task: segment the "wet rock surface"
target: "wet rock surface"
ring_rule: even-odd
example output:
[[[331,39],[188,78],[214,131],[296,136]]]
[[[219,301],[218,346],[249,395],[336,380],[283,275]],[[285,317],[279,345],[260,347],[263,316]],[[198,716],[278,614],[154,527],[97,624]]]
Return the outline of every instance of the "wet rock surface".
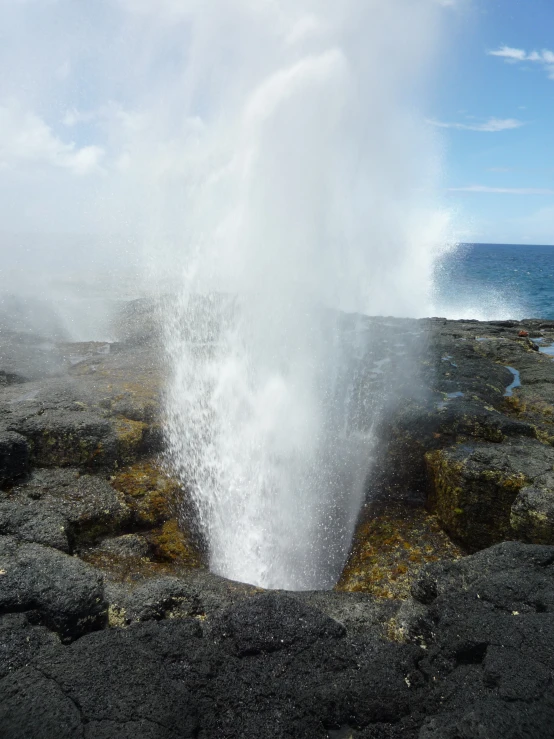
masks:
[[[186,490],[168,475],[158,455],[163,448],[161,396],[165,371],[156,338],[160,326],[152,304],[138,301],[123,309],[120,343],[71,344],[0,329],[0,513],[0,736],[98,739],[276,737],[396,739],[551,738],[554,717],[554,362],[544,350],[554,341],[554,322],[401,321],[344,316],[345,336],[364,335],[354,385],[350,424],[364,432],[377,418],[380,438],[352,551],[335,592],[271,593],[212,575],[204,567],[204,547],[192,524]]]
[[[417,329],[402,336],[403,321],[398,322],[395,338],[407,343],[411,334],[409,378],[405,370],[392,372],[394,404],[390,412],[381,412],[379,433],[382,440],[368,485],[370,492],[368,505],[405,503],[426,508],[454,540],[466,551],[474,551],[509,538],[541,543],[554,543],[548,532],[554,497],[551,474],[554,466],[554,363],[551,356],[538,350],[548,348],[554,340],[554,322],[534,320],[489,322],[426,319],[415,323]],[[366,319],[374,337],[366,360],[369,367],[383,341],[390,343],[393,320],[385,327],[376,319]],[[371,375],[360,378],[360,393],[371,387]],[[513,388],[515,370],[520,384]],[[530,487],[536,492],[526,494],[521,491]],[[538,507],[538,517],[533,514],[535,502]]]
[[[534,533],[532,522],[535,501],[539,507],[538,517],[548,516],[554,504],[554,489],[552,485],[554,426],[554,364],[550,355],[540,352],[554,340],[554,323],[541,321],[487,323],[461,323],[454,333],[452,322],[445,322],[437,333],[439,347],[449,337],[450,356],[457,367],[449,367],[437,384],[441,390],[455,381],[464,397],[447,401],[447,408],[439,413],[444,419],[435,433],[440,434],[434,445],[438,451],[426,450],[427,473],[431,483],[427,502],[436,512],[445,528],[471,552],[506,539],[522,539],[529,542],[554,543],[547,526]],[[530,485],[543,490],[543,496],[526,495],[527,521],[519,520],[511,508],[522,510],[522,490]],[[472,387],[468,376],[472,371],[480,384]],[[489,372],[486,376],[479,368],[488,362]],[[500,371],[507,373],[502,378],[494,375]]]
[[[43,467],[77,466],[85,469],[111,469],[134,461],[160,449],[160,398],[163,374],[156,350],[152,347],[128,347],[126,351],[115,345],[103,345],[99,348],[93,343],[87,354],[73,355],[66,345],[55,349],[66,362],[63,377],[49,377],[2,387],[0,401],[0,429],[18,434],[27,441],[31,465]]]
[[[554,469],[554,448],[532,439],[508,439],[503,443],[484,442],[475,444],[458,443],[454,446],[428,453],[426,459],[434,485],[430,501],[445,528],[469,549],[474,551],[504,540],[517,537],[517,527],[533,542],[533,527],[528,514],[527,527],[524,521],[524,508],[529,514],[539,503],[538,498],[529,493],[529,487]],[[513,506],[520,512],[521,520],[517,521],[511,514]],[[522,489],[527,489],[527,494],[522,498]]]
[[[352,552],[336,587],[340,592],[359,592],[372,594],[380,598],[401,599],[408,597],[411,584],[424,564],[441,560],[454,560],[464,555],[463,550],[449,539],[448,535],[441,529],[437,516],[430,514],[421,506],[413,506],[400,502],[381,502],[366,507],[362,512],[352,547]]]

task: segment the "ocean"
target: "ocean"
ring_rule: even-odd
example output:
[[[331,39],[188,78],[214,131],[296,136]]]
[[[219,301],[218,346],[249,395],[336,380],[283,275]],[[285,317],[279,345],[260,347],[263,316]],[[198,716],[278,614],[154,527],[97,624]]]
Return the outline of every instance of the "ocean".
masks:
[[[461,244],[455,252],[446,256],[437,264],[435,278],[434,314],[450,318],[472,318],[481,320],[537,318],[554,319],[554,246],[542,246],[499,244]]]

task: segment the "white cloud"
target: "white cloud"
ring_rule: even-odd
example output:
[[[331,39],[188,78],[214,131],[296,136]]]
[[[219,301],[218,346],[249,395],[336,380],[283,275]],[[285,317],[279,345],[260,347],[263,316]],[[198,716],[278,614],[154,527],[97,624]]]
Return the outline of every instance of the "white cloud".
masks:
[[[536,188],[520,188],[498,187],[493,187],[481,185],[470,185],[470,186],[454,188],[449,188],[449,191],[454,192],[464,192],[483,193],[502,194],[525,195],[539,195],[554,196],[554,189]]]
[[[539,64],[546,72],[549,78],[554,80],[554,52],[546,49],[540,51],[533,51],[529,53],[521,49],[504,46],[499,49],[487,52],[488,55],[503,58],[506,62],[511,63],[529,62]]]
[[[0,105],[0,168],[16,168],[25,164],[49,166],[66,169],[77,175],[85,175],[100,170],[100,162],[104,154],[103,149],[97,146],[89,146],[77,147],[74,142],[65,143],[54,134],[49,126],[35,113],[25,110],[15,102],[11,101],[4,105]]]
[[[519,61],[524,61],[526,58],[526,53],[524,50],[505,46],[497,50],[488,52],[488,54],[492,56],[496,56],[504,58],[508,60]]]
[[[516,119],[499,119],[494,117],[483,123],[470,123],[448,122],[443,122],[435,120],[427,121],[432,125],[443,128],[449,128],[482,132],[498,132],[506,130],[511,130],[519,128],[526,123]]]

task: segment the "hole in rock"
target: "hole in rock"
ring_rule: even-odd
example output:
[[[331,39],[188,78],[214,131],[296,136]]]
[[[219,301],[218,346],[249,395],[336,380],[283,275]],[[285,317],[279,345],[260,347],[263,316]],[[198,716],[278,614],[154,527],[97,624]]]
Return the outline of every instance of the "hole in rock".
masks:
[[[466,645],[459,649],[456,654],[456,660],[458,664],[463,664],[467,665],[474,664],[481,664],[485,657],[488,646],[488,643],[476,643],[478,644]]]

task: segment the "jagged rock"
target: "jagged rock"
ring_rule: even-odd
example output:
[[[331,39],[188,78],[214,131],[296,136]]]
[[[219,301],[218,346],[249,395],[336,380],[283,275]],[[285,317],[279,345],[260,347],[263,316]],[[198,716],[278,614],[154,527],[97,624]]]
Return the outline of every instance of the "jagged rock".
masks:
[[[332,619],[341,623],[347,630],[349,634],[356,634],[371,631],[377,634],[387,633],[390,626],[390,622],[395,616],[400,606],[400,601],[375,597],[368,597],[367,593],[355,592],[323,591],[315,591],[311,592],[298,592],[291,595],[307,605],[322,612]]]
[[[160,410],[161,378],[159,360],[152,350],[117,351],[86,355],[72,366],[70,349],[66,376],[62,378],[46,378],[23,385],[4,386],[0,395],[0,421],[6,429],[21,434],[29,443],[31,464],[39,466],[80,466],[90,468],[112,467],[132,463],[144,455],[159,451],[161,447]]]
[[[117,460],[119,464],[125,465],[133,462],[142,455],[152,451],[151,447],[146,441],[146,434],[148,430],[148,425],[141,421],[136,421],[125,418],[123,419],[117,419],[114,423],[115,431],[117,442]]]
[[[28,440],[30,452],[30,461],[34,466],[49,467],[80,466],[93,467],[112,466],[117,459],[118,447],[118,438],[113,426],[108,420],[81,408],[73,410],[47,409],[17,422],[13,421],[9,425]]]
[[[182,335],[192,342],[210,342],[217,341],[221,328],[234,309],[235,298],[231,295],[220,293],[191,295],[185,307],[173,296],[167,295],[157,299],[149,298],[141,298],[125,303],[113,318],[113,329],[119,341],[129,347],[158,346],[163,339],[164,319],[169,314],[177,321]]]
[[[58,632],[65,639],[75,638],[86,632],[102,626],[105,620],[107,608],[103,593],[102,577],[97,571],[78,559],[52,549],[35,544],[20,542],[11,537],[2,536],[0,540],[0,613],[27,612],[36,616],[39,622]]]
[[[157,588],[142,587],[144,604],[154,604],[164,587],[195,606],[209,607],[195,616],[157,620],[162,614],[150,614],[148,622],[91,633],[64,647],[44,631],[35,634],[36,648],[12,661],[13,669],[1,682],[0,733],[10,737],[41,736],[45,739],[63,737],[67,722],[72,737],[145,739],[196,736],[205,739],[257,739],[261,737],[319,739],[352,737],[356,739],[468,739],[483,735],[490,739],[550,738],[554,705],[551,688],[554,665],[554,547],[505,543],[453,563],[427,565],[414,589],[415,598],[393,614],[396,625],[403,624],[403,631],[389,631],[396,641],[382,638],[381,618],[395,609],[392,603],[365,622],[347,613],[358,613],[364,598],[370,610],[377,601],[369,596],[344,593],[291,594],[265,593],[200,572],[180,582],[158,581]],[[342,625],[325,614],[326,609],[345,614]],[[21,635],[13,653],[26,652]],[[34,631],[26,622],[21,624],[22,634]],[[78,716],[70,709],[79,705]]]
[[[11,613],[0,616],[0,679],[13,672],[26,666],[44,648],[58,645],[60,641],[57,635],[43,626],[31,625],[25,613]]]
[[[518,703],[508,703],[492,697],[481,701],[479,705],[471,708],[464,713],[462,708],[457,714],[428,719],[420,731],[418,739],[473,739],[477,737],[485,737],[493,739],[550,739],[552,726],[554,721],[554,708],[549,705],[530,705]]]
[[[511,508],[510,522],[512,530],[519,540],[529,542],[549,544],[554,544],[554,474],[548,474],[536,478],[533,486],[524,488],[520,491]]]
[[[143,347],[118,345],[117,349],[101,356],[87,359],[74,366],[70,371],[72,380],[76,384],[83,399],[86,398],[91,406],[107,417],[145,423],[151,431],[159,424],[161,415],[161,397],[165,372],[159,351],[147,346]]]
[[[454,562],[429,564],[412,588],[412,595],[418,602],[429,605],[439,596],[475,588],[477,583],[497,582],[498,579],[514,582],[514,594],[520,593],[520,597],[531,597],[530,593],[536,588],[538,598],[541,591],[548,600],[544,602],[533,597],[529,604],[530,609],[535,602],[537,612],[554,609],[554,579],[552,579],[554,560],[554,546],[527,545],[517,542],[505,542]],[[500,588],[497,592],[498,598],[501,593],[509,595],[509,588],[505,591]]]
[[[194,643],[198,641],[198,625],[194,622],[166,622],[167,629],[155,624],[155,629],[145,627],[127,632],[116,630],[92,634],[35,661],[36,668],[27,668],[2,681],[3,708],[0,714],[0,729],[4,736],[79,737],[108,737],[133,736],[141,739],[154,736],[171,738],[196,736],[198,708],[191,701],[187,664],[198,659]],[[66,708],[67,704],[79,707],[76,720],[70,721],[71,733],[61,735],[61,722],[74,717]],[[29,706],[38,703],[42,710],[38,712],[28,710]],[[49,704],[41,704],[40,696],[46,694]]]
[[[453,543],[442,529],[436,516],[432,516],[422,508],[400,503],[381,503],[374,506],[366,506],[359,516],[359,522],[349,556],[336,587],[339,591],[368,593],[383,598],[405,598],[409,595],[410,585],[425,563],[441,560],[455,559],[463,555],[462,550]]]
[[[141,621],[158,620],[166,618],[211,617],[238,601],[261,592],[255,587],[232,582],[208,572],[191,570],[185,574],[154,577],[149,577],[133,585],[110,581],[106,584],[106,594],[110,604],[110,622],[114,625],[122,626]]]
[[[67,552],[70,550],[70,546],[67,532],[68,522],[66,518],[57,511],[46,508],[32,500],[24,503],[17,500],[0,500],[0,534],[11,535],[20,540],[40,544]]]
[[[137,584],[108,581],[106,585],[106,596],[110,604],[110,618],[113,625],[126,625],[139,621],[189,617],[211,618],[240,601],[257,595],[262,591],[256,587],[230,581],[203,570],[191,570],[170,576],[148,577]],[[347,593],[328,591],[290,593],[305,607],[317,610],[346,626],[351,634],[371,629],[384,633],[390,620],[398,611],[399,601],[375,599],[360,593]]]
[[[429,485],[424,462],[425,453],[445,449],[456,443],[478,444],[484,441],[503,445],[532,438],[551,445],[554,440],[554,361],[536,350],[536,344],[517,335],[523,328],[532,336],[551,341],[554,336],[554,322],[536,320],[519,322],[448,321],[444,319],[427,319],[416,323],[425,332],[418,343],[409,345],[411,383],[394,381],[394,403],[380,419],[378,435],[381,441],[372,470],[369,488],[374,496],[382,496],[386,500],[408,501],[424,505]],[[405,343],[404,322],[371,318],[374,335],[367,361],[379,354],[384,357],[390,352],[391,335]],[[521,386],[506,393],[514,378],[508,367],[518,369]],[[362,396],[366,391],[363,385],[356,391]]]
[[[414,597],[428,612],[418,617],[430,626],[425,657],[419,664],[431,688],[420,705],[427,715],[420,733],[420,739],[453,739],[483,736],[493,739],[528,737],[549,739],[554,718],[554,698],[551,688],[554,669],[554,548],[506,542],[454,563],[430,565],[414,588]]]
[[[380,520],[363,519],[356,542],[366,558],[381,555],[379,580],[353,578],[354,587],[387,596],[405,597],[411,580],[413,597],[401,602],[360,593],[268,593],[191,568],[203,561],[194,539],[179,532],[169,499],[184,490],[159,476],[147,455],[161,446],[161,391],[164,374],[157,343],[158,324],[145,320],[150,309],[144,302],[130,323],[126,343],[104,347],[58,345],[64,376],[37,380],[0,370],[0,423],[31,449],[32,476],[24,483],[5,478],[0,504],[0,556],[0,656],[4,658],[0,682],[0,735],[10,737],[109,739],[238,738],[369,739],[551,738],[554,658],[554,548],[506,543],[467,558],[420,567],[428,558],[460,555],[423,508],[430,490],[424,456],[443,469],[454,497],[445,496],[441,524],[473,549],[504,536],[549,541],[548,503],[554,436],[554,363],[518,332],[554,336],[554,322],[403,321],[344,316],[345,331],[366,329],[371,340],[353,379],[349,422],[356,433],[376,428],[387,446],[378,447],[367,493],[384,504],[370,509]],[[76,558],[24,540],[34,539],[75,552],[103,567],[107,583],[104,587],[99,572]],[[217,320],[201,338],[190,333],[189,316],[182,315],[183,335],[192,340],[217,340]],[[230,301],[211,299],[193,305],[191,310],[228,309]],[[513,377],[508,365],[520,371],[522,387],[505,396]],[[55,533],[57,526],[66,525],[66,538]],[[25,464],[16,466],[16,475],[27,474]]]
[[[212,634],[230,646],[233,652],[240,657],[268,653],[283,650],[302,651],[319,640],[330,640],[342,638],[346,633],[344,626],[293,598],[286,596],[270,593],[244,600],[217,619],[212,629]]]
[[[426,458],[432,485],[429,503],[447,531],[471,552],[518,535],[512,528],[511,509],[521,491],[554,467],[554,449],[535,440],[528,439],[506,440],[503,444],[485,443],[463,443],[449,448],[427,453]]]
[[[137,525],[144,526],[160,525],[172,517],[181,489],[177,482],[169,477],[153,459],[138,462],[118,472],[111,481],[114,488],[123,494],[126,503],[132,512],[134,521]]]
[[[28,473],[29,463],[29,453],[27,441],[22,435],[10,431],[0,430],[0,487],[11,481],[23,476]]]
[[[3,509],[9,524],[3,533],[11,533],[24,540],[47,544],[65,550],[91,543],[104,536],[116,533],[131,520],[131,513],[120,496],[103,477],[82,474],[74,468],[36,470],[28,480],[12,489],[0,504],[0,516]]]
[[[192,702],[187,678],[187,648],[194,652],[195,641],[199,641],[199,628],[195,622],[180,621],[172,628],[146,626],[128,631],[112,630],[88,635],[45,659],[38,659],[37,663],[43,673],[55,681],[79,707],[83,721],[112,721],[117,724],[143,721],[147,724],[156,724],[169,733],[182,737],[192,737],[197,729],[197,708]]]
[[[67,696],[56,682],[32,667],[26,667],[5,677],[0,683],[2,691],[2,700],[0,704],[0,730],[4,736],[10,739],[30,739],[30,737],[44,739],[82,739],[83,731],[80,711],[73,700]]]
[[[141,345],[151,343],[158,343],[162,329],[161,321],[162,309],[162,302],[148,298],[139,298],[123,305],[114,317],[113,322],[113,328],[119,340],[128,345]]]
[[[204,561],[204,553],[200,547],[194,532],[179,525],[177,519],[170,519],[161,527],[150,532],[148,539],[151,544],[158,559],[162,561],[172,562],[191,567],[200,567]]]
[[[138,534],[127,534],[121,536],[104,539],[98,547],[97,551],[115,555],[121,557],[146,557],[150,552],[150,547],[145,537]]]
[[[27,325],[13,321],[0,311],[0,373],[8,385],[32,381],[62,374],[65,369],[65,363],[53,342],[57,339],[67,338],[64,332],[53,327],[54,331],[40,331],[44,327]]]
[[[148,580],[129,593],[115,587],[108,587],[107,593],[111,603],[110,608],[110,618],[114,624],[127,625],[134,622],[188,617],[195,615],[199,612],[199,602],[194,589],[186,580],[180,578],[167,576]]]
[[[137,721],[129,721],[124,723],[112,721],[91,721],[84,725],[84,739],[113,739],[115,736],[118,739],[175,739],[180,738],[183,734],[177,734],[173,731],[157,723],[142,719]]]

